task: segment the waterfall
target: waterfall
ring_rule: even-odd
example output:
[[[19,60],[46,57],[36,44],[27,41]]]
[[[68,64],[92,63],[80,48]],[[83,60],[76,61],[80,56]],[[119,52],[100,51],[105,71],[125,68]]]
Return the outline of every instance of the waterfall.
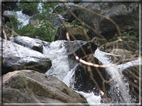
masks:
[[[73,82],[75,82],[73,76],[75,72],[76,67],[80,64],[77,63],[72,69],[69,68],[68,57],[66,53],[66,49],[64,46],[64,41],[55,41],[57,42],[52,42],[47,45],[43,47],[43,54],[52,60],[52,67],[48,70],[46,74],[49,75],[55,76],[56,77],[65,83],[68,87],[73,88]],[[106,70],[114,80],[114,81],[110,83],[111,87],[110,89],[112,92],[111,91],[112,101],[114,103],[131,103],[131,95],[129,95],[129,84],[123,81],[123,77],[122,70],[131,66],[138,65],[142,64],[141,63],[140,59],[137,60],[129,62],[119,65],[115,65],[108,67],[106,67]],[[112,60],[109,57],[109,55],[114,55],[112,54],[100,51],[101,50],[97,49],[94,54],[94,58],[95,57],[104,65],[113,64]],[[87,93],[86,93],[82,91],[77,91],[75,92],[79,93],[84,96],[90,105],[97,104],[101,104],[101,99],[100,95],[98,96],[94,95],[93,92]]]
[[[111,83],[111,88],[112,92],[113,90],[117,90],[113,93],[112,94],[113,98],[117,100],[117,102],[124,103],[131,103],[131,96],[129,94],[129,90],[122,78],[123,78],[123,76],[120,72],[120,69],[116,66],[118,65],[116,65],[112,66],[106,67],[107,72],[109,73],[114,80],[114,83]],[[106,65],[113,64],[111,60],[107,57],[106,53],[101,51],[98,49],[97,49],[94,54],[95,57],[104,65]]]

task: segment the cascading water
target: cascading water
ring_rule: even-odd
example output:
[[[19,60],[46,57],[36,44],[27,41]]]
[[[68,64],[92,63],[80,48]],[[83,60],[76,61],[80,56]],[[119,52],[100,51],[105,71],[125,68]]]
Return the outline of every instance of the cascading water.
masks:
[[[52,60],[52,66],[46,73],[47,75],[51,75],[56,77],[64,82],[68,87],[72,86],[73,87],[71,84],[74,80],[72,78],[74,74],[76,67],[80,64],[76,64],[73,69],[71,69],[69,68],[68,59],[66,52],[66,49],[63,44],[63,41],[56,41],[58,42],[53,42],[49,44],[48,44],[45,46],[43,46],[43,54],[47,57]],[[101,98],[100,96],[96,96],[92,93],[94,92],[88,93],[83,92],[79,91],[75,91],[78,93],[79,93],[84,96],[90,105],[93,103],[98,104],[100,104]]]
[[[131,96],[129,95],[129,91],[125,84],[125,83],[122,78],[123,77],[121,73],[120,72],[120,71],[117,66],[117,65],[112,66],[106,67],[107,72],[110,74],[114,81],[111,86],[111,90],[115,90],[117,91],[111,94],[113,96],[114,102],[127,103],[131,103]],[[104,65],[106,65],[113,64],[109,58],[107,57],[106,53],[101,51],[100,51],[98,48],[95,52],[94,56]]]
[[[74,79],[73,76],[75,72],[75,70],[78,65],[77,63],[74,67],[75,68],[70,69],[69,66],[68,62],[68,58],[66,54],[66,49],[63,44],[62,41],[57,41],[59,42],[53,42],[44,47],[43,48],[43,54],[45,55],[52,60],[52,66],[50,70],[48,70],[46,74],[55,76],[56,77],[61,80],[69,87],[73,88],[73,83]],[[123,76],[121,72],[126,68],[131,67],[129,66],[139,65],[141,64],[140,59],[130,62],[128,62],[124,64],[111,66],[110,67],[106,67],[107,72],[109,73],[114,80],[111,84],[111,88],[109,89],[113,92],[111,92],[111,96],[113,97],[111,102],[114,103],[131,103],[131,97],[129,94],[129,89],[128,85],[130,84],[124,82],[123,80]],[[101,104],[101,95],[97,96],[92,93],[94,92],[86,93],[82,91],[77,91],[75,92],[79,93],[84,96],[90,105],[98,104],[97,105]],[[94,58],[95,57],[104,65],[113,64],[110,58],[109,59],[109,55],[114,55],[112,54],[106,53],[101,51],[98,49],[97,49],[94,54]]]
[[[63,47],[63,42],[61,41],[57,41],[59,42],[53,42],[48,45],[44,47],[43,48],[43,54],[48,57],[48,58],[52,60],[52,67],[48,70],[46,74],[54,76],[56,76],[58,79],[63,80],[67,73],[68,72],[70,71],[68,63],[68,58],[66,54],[66,50],[64,46]]]

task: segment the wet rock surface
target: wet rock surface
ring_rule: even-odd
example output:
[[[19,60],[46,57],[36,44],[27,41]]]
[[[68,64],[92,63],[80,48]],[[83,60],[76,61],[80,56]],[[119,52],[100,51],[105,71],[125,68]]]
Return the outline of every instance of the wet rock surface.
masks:
[[[3,103],[79,103],[79,104],[87,102],[86,101],[86,100],[72,90],[67,87],[64,83],[60,81],[56,78],[51,76],[48,76],[44,74],[30,70],[22,70],[18,71],[10,72],[3,76],[3,90],[2,94],[3,96],[3,100],[2,98]]]
[[[108,74],[104,68],[100,68],[90,67],[86,65],[81,64],[81,66],[80,64],[77,68],[76,66],[74,77],[75,81],[74,85],[74,89],[78,90],[79,91],[83,91],[88,93],[92,92],[96,95],[100,95],[100,90],[103,91],[109,91],[110,87],[111,86],[107,83],[103,83],[105,84],[101,83],[105,80],[107,80],[107,82],[110,78],[109,74]],[[95,59],[97,63],[97,61],[99,60]]]
[[[48,59],[50,58],[47,58],[42,54],[38,52],[28,48],[22,46],[17,44],[10,41],[7,41],[3,39],[0,39],[0,41],[2,44],[1,49],[3,54],[1,55],[2,61],[2,70],[3,68],[2,74],[6,74],[8,72],[16,70],[25,69],[32,69],[36,71],[38,71],[44,73],[51,67],[51,60]]]
[[[12,41],[16,43],[25,47],[27,47],[34,50],[42,53],[43,49],[43,41],[38,39],[28,37],[24,36],[16,36],[12,38]],[[29,44],[29,42],[30,42],[30,43]]]
[[[97,45],[95,43],[83,41],[81,40],[78,40],[74,41],[69,41],[65,42],[65,46],[67,50],[67,54],[70,56],[74,56],[74,52],[76,55],[77,56],[81,58],[84,57],[84,56],[89,54],[93,54],[97,48]]]

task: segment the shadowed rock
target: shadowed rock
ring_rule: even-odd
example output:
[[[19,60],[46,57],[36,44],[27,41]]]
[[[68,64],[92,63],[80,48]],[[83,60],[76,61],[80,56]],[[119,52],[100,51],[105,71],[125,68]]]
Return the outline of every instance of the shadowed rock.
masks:
[[[17,44],[10,41],[5,41],[7,40],[0,39],[0,43],[2,43],[1,50],[2,50],[2,54],[1,56],[3,60],[2,61],[2,70],[3,68],[2,74],[4,74],[11,71],[23,69],[30,69],[44,73],[51,67],[51,61],[42,54],[38,52],[22,46]]]

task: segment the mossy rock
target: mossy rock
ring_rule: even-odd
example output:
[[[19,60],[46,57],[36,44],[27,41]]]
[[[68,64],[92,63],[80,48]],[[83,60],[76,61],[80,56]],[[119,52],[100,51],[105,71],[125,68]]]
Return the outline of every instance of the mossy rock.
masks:
[[[69,23],[63,23],[58,29],[57,33],[54,40],[68,40],[66,36],[67,32],[69,33],[69,37],[71,41],[74,40],[81,40],[88,41],[89,39],[89,38],[86,32],[85,28],[81,27],[83,26],[76,25],[72,25]]]

